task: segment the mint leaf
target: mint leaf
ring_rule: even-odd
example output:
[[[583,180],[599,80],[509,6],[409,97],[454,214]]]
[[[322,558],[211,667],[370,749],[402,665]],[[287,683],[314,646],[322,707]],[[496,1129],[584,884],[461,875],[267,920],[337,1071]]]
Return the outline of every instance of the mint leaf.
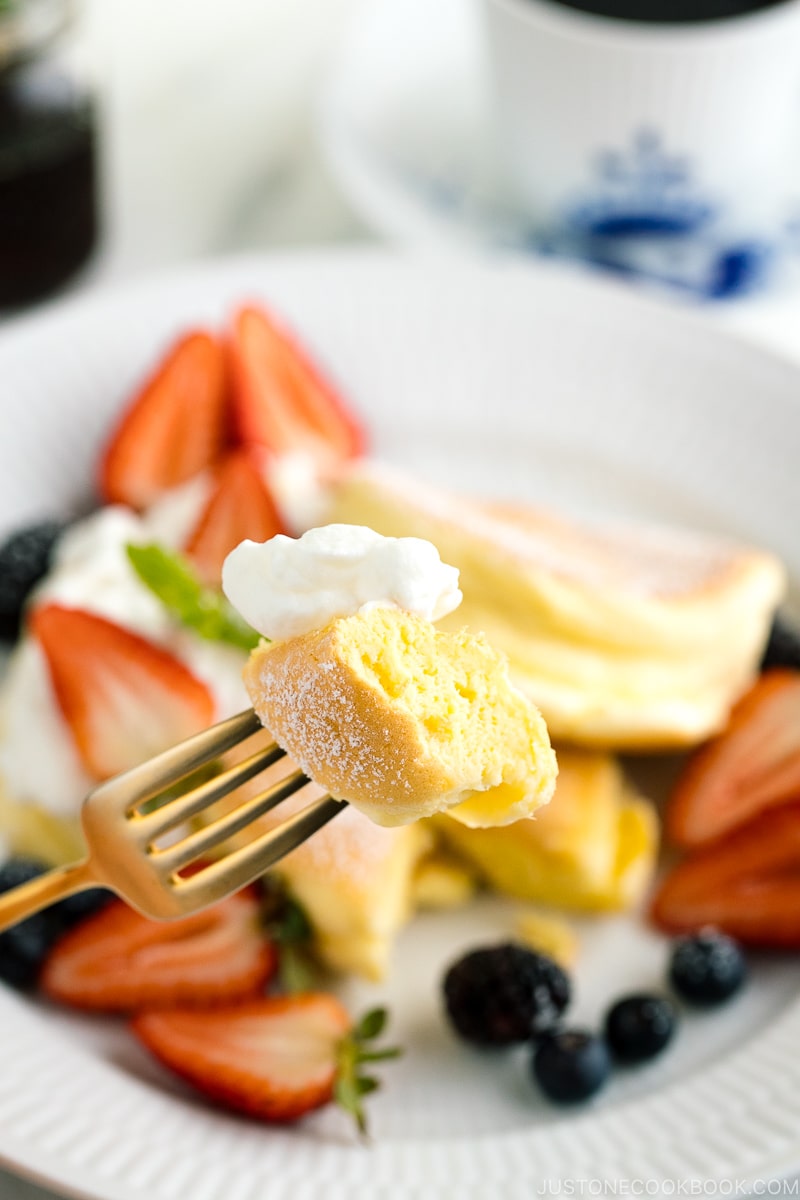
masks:
[[[171,551],[156,543],[146,545],[128,544],[125,551],[140,581],[151,590],[173,617],[206,640],[225,643],[246,651],[254,649],[261,639],[259,634],[243,621],[221,593],[203,584],[188,561],[179,553]]]

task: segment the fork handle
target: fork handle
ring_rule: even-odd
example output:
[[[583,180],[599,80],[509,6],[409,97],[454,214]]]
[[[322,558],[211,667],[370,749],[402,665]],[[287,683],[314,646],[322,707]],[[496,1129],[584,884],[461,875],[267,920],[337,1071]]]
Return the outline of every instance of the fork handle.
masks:
[[[98,881],[91,870],[89,860],[55,868],[0,895],[0,931],[4,930],[52,903],[69,895],[95,885]]]

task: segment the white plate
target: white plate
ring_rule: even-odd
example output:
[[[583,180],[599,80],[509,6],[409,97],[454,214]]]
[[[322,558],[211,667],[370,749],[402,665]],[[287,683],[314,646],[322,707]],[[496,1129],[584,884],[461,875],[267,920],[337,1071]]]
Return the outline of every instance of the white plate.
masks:
[[[11,327],[0,336],[5,421],[0,450],[0,510],[4,527],[87,498],[97,442],[120,403],[171,335],[196,321],[219,320],[243,297],[262,297],[287,316],[329,366],[367,419],[380,452],[422,474],[481,492],[537,499],[596,514],[629,512],[738,533],[776,549],[800,576],[796,515],[800,508],[800,378],[797,368],[733,341],[689,318],[615,288],[546,268],[405,263],[377,254],[242,261],[201,269],[67,306]],[[383,987],[349,987],[346,996],[356,1004],[387,1000],[407,1056],[386,1068],[386,1089],[374,1099],[372,1147],[356,1144],[343,1117],[332,1109],[290,1131],[266,1128],[210,1110],[161,1073],[114,1022],[76,1018],[0,990],[0,1159],[16,1170],[75,1194],[105,1200],[297,1200],[306,1197],[503,1197],[528,1200],[555,1179],[651,1181],[688,1177],[700,1181],[765,1178],[800,1166],[800,963],[775,958],[758,963],[747,992],[719,1014],[687,1017],[675,1047],[658,1065],[619,1074],[601,1098],[574,1113],[548,1108],[528,1085],[524,1055],[478,1056],[455,1042],[441,1016],[437,988],[444,966],[461,948],[510,930],[509,906],[494,901],[460,914],[418,919],[402,939],[392,976]],[[588,927],[577,981],[576,1020],[596,1023],[608,998],[631,988],[657,986],[663,978],[666,946],[635,920],[617,918]]]

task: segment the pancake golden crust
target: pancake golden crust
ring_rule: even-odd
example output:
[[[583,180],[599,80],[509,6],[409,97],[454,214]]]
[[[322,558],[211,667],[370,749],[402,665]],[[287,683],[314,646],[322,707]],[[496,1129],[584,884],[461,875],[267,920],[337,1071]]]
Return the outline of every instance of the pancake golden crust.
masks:
[[[282,642],[264,645],[253,653],[245,670],[245,682],[260,720],[309,776],[335,796],[351,801],[380,825],[403,824],[445,809],[470,826],[502,824],[531,813],[552,795],[557,769],[544,722],[535,707],[510,684],[505,661],[482,638],[464,633],[442,634],[425,620],[395,609],[376,608],[335,620],[322,629]]]

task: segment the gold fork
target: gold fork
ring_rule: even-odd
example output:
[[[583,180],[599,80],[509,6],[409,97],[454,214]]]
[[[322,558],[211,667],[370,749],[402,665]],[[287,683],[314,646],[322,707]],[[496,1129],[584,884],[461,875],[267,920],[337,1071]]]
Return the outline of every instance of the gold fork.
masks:
[[[251,709],[196,734],[145,763],[99,785],[83,801],[81,819],[88,852],[84,860],[52,870],[0,896],[0,931],[69,894],[97,885],[108,887],[146,916],[159,920],[173,919],[198,911],[249,884],[329,821],[348,803],[324,795],[265,832],[253,823],[311,782],[298,768],[283,776],[264,790],[185,832],[181,827],[208,812],[209,808],[286,756],[275,743],[264,746],[231,767],[192,788],[186,778],[264,729]],[[179,793],[152,808],[153,800],[177,785]],[[239,834],[235,845],[224,845]],[[190,790],[180,791],[182,780]]]

